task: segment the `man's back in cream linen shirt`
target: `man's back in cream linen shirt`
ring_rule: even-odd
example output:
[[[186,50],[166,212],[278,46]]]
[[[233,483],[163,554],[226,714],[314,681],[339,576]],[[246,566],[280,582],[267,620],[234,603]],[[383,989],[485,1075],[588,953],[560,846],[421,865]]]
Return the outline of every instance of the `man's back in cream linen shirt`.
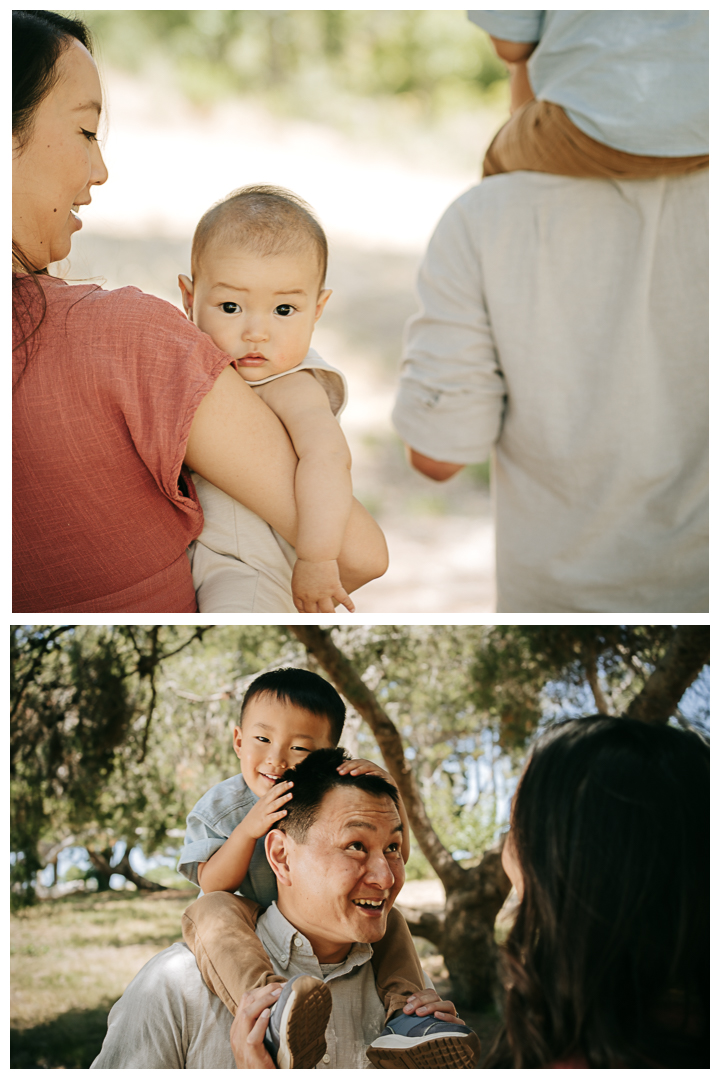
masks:
[[[419,276],[420,313],[408,323],[401,382],[393,420],[406,444],[435,460],[464,464],[484,461],[494,451],[498,601],[499,612],[707,612],[707,478],[708,170],[680,177],[618,182],[522,172],[490,177],[462,196],[446,211],[431,241]]]
[[[90,1068],[102,1069],[212,1069],[234,1069],[235,1064],[230,1045],[231,1013],[205,985],[190,949],[180,942],[158,954],[141,969],[109,1014],[108,1031],[100,1053]],[[383,1030],[385,1011],[376,991],[371,959],[372,947],[367,944],[354,944],[346,960],[338,965],[320,965],[308,940],[298,932],[273,904],[258,920],[257,932],[277,974],[289,977],[303,973],[325,979],[332,994],[332,1011],[326,1034],[327,1053],[316,1068],[345,1069],[370,1067],[364,1050]]]

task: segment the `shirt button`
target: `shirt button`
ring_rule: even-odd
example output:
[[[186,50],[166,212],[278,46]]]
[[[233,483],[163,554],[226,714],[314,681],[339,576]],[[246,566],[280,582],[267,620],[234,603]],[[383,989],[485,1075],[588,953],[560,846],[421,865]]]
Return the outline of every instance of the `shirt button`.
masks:
[[[325,1054],[322,1059],[322,1060],[324,1064],[328,1064],[330,1061],[330,1056],[327,1054]]]
[[[294,939],[294,943],[296,947],[298,947],[302,946],[303,942],[301,937],[297,935]]]

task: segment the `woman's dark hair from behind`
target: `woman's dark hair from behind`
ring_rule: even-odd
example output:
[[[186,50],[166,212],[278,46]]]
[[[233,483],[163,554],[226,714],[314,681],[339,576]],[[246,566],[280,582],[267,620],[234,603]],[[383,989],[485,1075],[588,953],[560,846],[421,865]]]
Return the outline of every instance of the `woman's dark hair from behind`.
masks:
[[[31,135],[34,117],[39,105],[56,83],[58,76],[58,59],[73,38],[79,40],[88,50],[93,51],[89,29],[80,20],[68,18],[51,11],[15,10],[12,15],[13,41],[13,136],[21,152]],[[45,296],[34,275],[45,272],[34,267],[13,239],[13,316],[14,350],[27,343],[39,327],[45,313]]]
[[[506,996],[504,1024],[484,1064],[488,1067],[540,1068],[575,1058],[588,1067],[709,1068],[709,748],[698,735],[665,725],[599,716],[564,722],[549,730],[538,742],[521,779],[514,802],[511,833],[523,880],[523,898],[501,956]]]

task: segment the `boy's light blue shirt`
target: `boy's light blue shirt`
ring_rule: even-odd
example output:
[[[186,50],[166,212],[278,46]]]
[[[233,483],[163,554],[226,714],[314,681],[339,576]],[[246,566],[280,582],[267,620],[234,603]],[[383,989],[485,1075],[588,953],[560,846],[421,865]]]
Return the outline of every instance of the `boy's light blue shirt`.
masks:
[[[560,105],[578,128],[603,144],[630,153],[654,156],[686,156],[709,153],[709,11],[680,11],[613,10],[577,11],[501,11],[468,11],[469,18],[495,38],[518,42],[539,42],[528,62],[528,75],[536,98]]]
[[[207,861],[222,845],[259,799],[249,788],[241,775],[236,775],[214,786],[202,796],[188,816],[185,840],[178,866],[178,872],[198,885],[198,863]],[[267,907],[278,898],[276,880],[265,853],[264,837],[257,841],[248,872],[237,891],[247,898]]]

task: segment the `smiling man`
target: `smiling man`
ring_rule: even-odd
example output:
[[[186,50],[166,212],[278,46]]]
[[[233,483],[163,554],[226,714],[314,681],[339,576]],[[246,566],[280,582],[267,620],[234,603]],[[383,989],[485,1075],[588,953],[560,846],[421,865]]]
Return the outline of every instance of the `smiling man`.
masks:
[[[429,988],[409,1002],[410,1014],[394,1018],[387,1029],[371,963],[372,945],[384,936],[389,912],[405,879],[401,851],[402,825],[397,808],[397,790],[381,777],[337,773],[345,753],[340,748],[314,751],[293,772],[293,795],[288,814],[266,837],[267,858],[277,880],[278,898],[257,921],[257,934],[278,976],[314,978],[328,1008],[318,998],[314,1016],[294,1018],[306,1039],[317,1034],[308,1030],[320,1018],[319,1039],[326,1044],[316,1068],[367,1068],[370,1060],[378,1067],[474,1067],[479,1051],[478,1038],[457,1019],[454,1007]],[[154,957],[139,973],[110,1013],[106,1040],[92,1068],[273,1068],[284,1060],[272,1050],[287,1033],[293,988],[280,992],[277,984],[261,987],[242,998],[235,1021],[220,1000],[206,987],[190,949],[180,942]],[[274,1009],[286,1008],[281,1018],[269,1011]]]

